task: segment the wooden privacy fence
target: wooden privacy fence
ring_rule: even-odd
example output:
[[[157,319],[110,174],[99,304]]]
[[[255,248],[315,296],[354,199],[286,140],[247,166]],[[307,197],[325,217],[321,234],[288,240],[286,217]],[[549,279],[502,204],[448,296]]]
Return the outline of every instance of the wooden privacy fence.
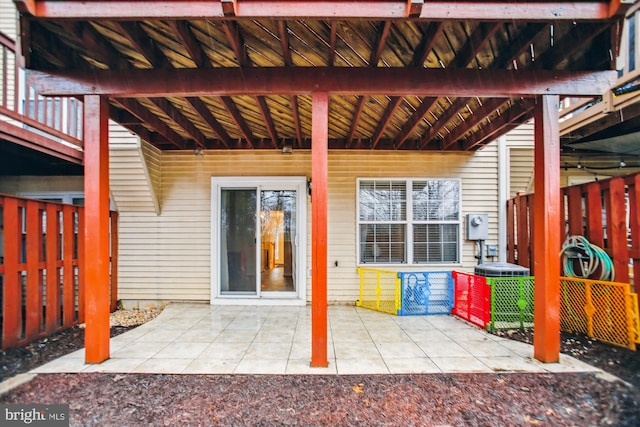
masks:
[[[589,242],[601,248],[611,257],[615,270],[615,282],[633,283],[632,279],[640,277],[640,173],[562,188],[561,204],[561,242],[568,236],[578,235],[587,238]],[[507,202],[507,244],[508,262],[530,268],[534,276],[532,259],[533,213],[535,194],[517,196]],[[639,286],[635,286],[636,292]]]
[[[84,208],[81,206],[35,200],[0,194],[0,273],[2,349],[18,346],[65,328],[84,322],[84,299],[86,283],[84,277]],[[117,223],[118,217],[116,212],[111,212],[110,218],[111,230],[111,299],[111,311],[116,310],[117,286]]]

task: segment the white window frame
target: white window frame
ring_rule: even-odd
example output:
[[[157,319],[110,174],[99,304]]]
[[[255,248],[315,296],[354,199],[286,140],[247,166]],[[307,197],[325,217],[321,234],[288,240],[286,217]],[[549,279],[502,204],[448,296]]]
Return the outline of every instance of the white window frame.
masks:
[[[421,267],[458,266],[462,265],[462,180],[459,178],[412,177],[358,177],[356,181],[356,247],[357,265],[360,267],[370,267],[374,266],[395,267],[417,266]],[[361,224],[371,222],[369,221],[360,221],[360,186],[362,181],[404,182],[406,190],[405,210],[406,215],[404,220],[396,221],[380,222],[380,224],[405,224],[405,249],[406,263],[361,262]],[[413,219],[413,183],[416,181],[457,181],[459,190],[458,197],[458,219],[447,221],[419,221]],[[446,262],[418,263],[414,262],[414,249],[413,228],[414,224],[430,224],[428,223],[447,224],[456,224],[458,228],[458,232],[456,262]]]

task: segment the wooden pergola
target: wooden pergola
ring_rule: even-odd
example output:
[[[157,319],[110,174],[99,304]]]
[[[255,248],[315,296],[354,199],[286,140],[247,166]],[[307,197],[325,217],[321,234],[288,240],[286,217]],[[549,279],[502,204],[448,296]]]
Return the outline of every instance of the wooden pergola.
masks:
[[[108,119],[114,120],[162,150],[207,149],[310,149],[312,154],[312,366],[327,366],[327,192],[328,150],[476,150],[534,116],[535,120],[535,266],[536,276],[534,357],[546,363],[559,360],[559,282],[560,214],[558,106],[560,98],[600,95],[613,84],[625,1],[517,1],[329,0],[295,1],[215,0],[109,1],[15,0],[20,12],[20,48],[29,79],[43,95],[85,97],[84,151],[86,220],[86,363],[99,363],[109,358],[108,234],[109,230]]]

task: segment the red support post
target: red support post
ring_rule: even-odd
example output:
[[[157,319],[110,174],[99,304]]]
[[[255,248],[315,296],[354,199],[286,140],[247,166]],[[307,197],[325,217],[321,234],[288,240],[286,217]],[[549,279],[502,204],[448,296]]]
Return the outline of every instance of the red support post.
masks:
[[[110,310],[109,287],[109,179],[108,136],[108,99],[95,95],[87,95],[85,99],[84,108],[85,190],[85,276],[86,283],[85,304],[86,328],[85,333],[85,363],[100,363],[110,357],[110,340],[109,317]]]
[[[535,245],[533,249],[533,257],[536,281],[534,300],[534,358],[546,363],[558,362],[560,351],[560,301],[559,297],[560,281],[560,262],[559,258],[560,244],[560,155],[558,109],[559,97],[555,95],[538,96],[534,117],[535,121],[535,174],[534,181],[536,194],[533,213],[533,229]]]
[[[328,367],[327,348],[327,215],[328,171],[328,122],[329,98],[327,93],[312,93],[312,100],[312,239],[312,314],[312,346],[311,367]]]

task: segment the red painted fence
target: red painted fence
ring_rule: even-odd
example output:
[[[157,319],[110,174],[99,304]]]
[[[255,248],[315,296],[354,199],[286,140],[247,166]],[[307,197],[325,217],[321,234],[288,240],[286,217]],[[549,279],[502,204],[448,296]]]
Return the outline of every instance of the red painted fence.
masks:
[[[615,272],[615,282],[633,283],[633,277],[640,277],[640,173],[639,173],[568,187],[562,189],[561,213],[563,235],[561,242],[569,235],[585,236],[591,243],[605,250],[613,261]],[[508,261],[530,268],[534,276],[532,258],[532,235],[533,205],[535,201],[535,194],[517,196],[507,202],[507,239]],[[635,285],[636,294],[640,285]]]
[[[485,277],[454,271],[452,274],[454,281],[454,305],[452,313],[486,330],[486,328],[491,319],[491,287],[488,285]]]
[[[2,297],[0,307],[2,339],[1,344],[2,349],[18,346],[65,328],[84,322],[84,292],[86,284],[84,278],[84,208],[81,206],[35,200],[0,194],[0,286]],[[111,211],[111,310],[116,310],[117,286],[117,213]]]

